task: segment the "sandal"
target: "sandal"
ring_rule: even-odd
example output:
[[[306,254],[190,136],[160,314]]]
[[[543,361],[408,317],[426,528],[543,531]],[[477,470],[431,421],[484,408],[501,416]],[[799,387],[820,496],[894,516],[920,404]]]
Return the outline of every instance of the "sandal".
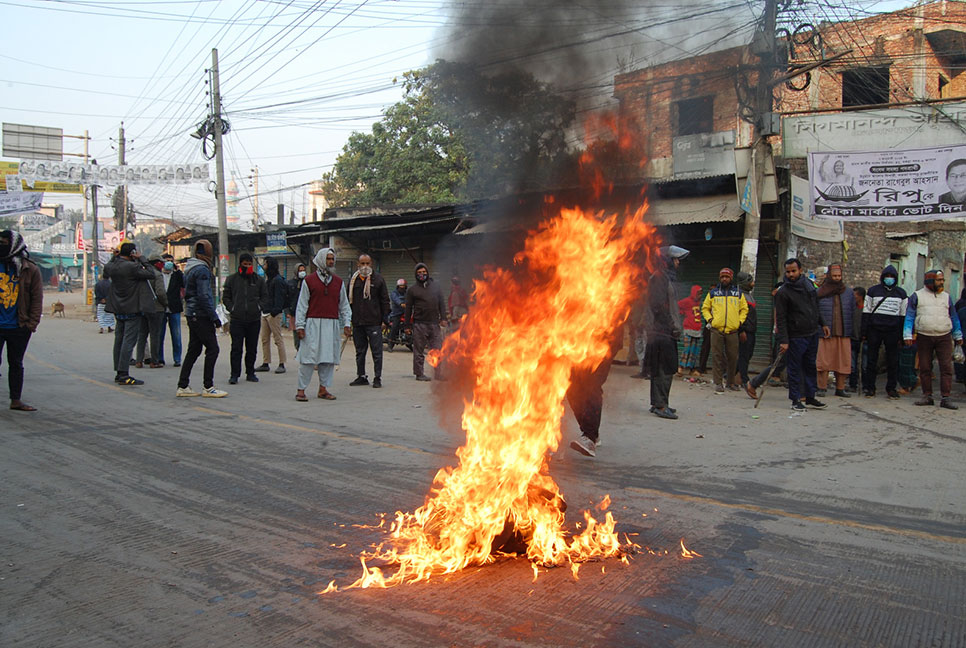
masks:
[[[336,400],[336,396],[330,393],[324,388],[320,388],[318,395],[318,399],[332,400]]]
[[[300,394],[296,393],[295,400],[299,402],[307,402],[308,400],[307,396],[304,393]]]
[[[16,406],[11,404],[10,409],[13,410],[29,412],[37,411],[37,408],[24,403],[20,403],[22,404]]]

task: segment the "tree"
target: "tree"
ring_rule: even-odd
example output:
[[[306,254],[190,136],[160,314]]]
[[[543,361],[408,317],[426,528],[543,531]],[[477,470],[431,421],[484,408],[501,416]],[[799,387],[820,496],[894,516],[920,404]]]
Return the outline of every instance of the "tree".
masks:
[[[566,145],[565,132],[574,120],[574,105],[526,73],[516,70],[487,76],[471,65],[440,60],[424,69],[405,74],[404,99],[387,109],[382,120],[373,126],[371,133],[352,133],[332,172],[324,176],[326,196],[333,205],[361,205],[454,202],[520,190],[550,186],[561,165],[573,162]]]

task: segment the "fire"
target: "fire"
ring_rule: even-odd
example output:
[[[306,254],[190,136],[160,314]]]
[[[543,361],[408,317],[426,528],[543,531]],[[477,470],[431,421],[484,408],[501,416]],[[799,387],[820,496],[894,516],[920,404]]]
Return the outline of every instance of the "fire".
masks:
[[[702,557],[702,555],[696,552],[687,549],[684,544],[683,537],[680,541],[681,550],[682,550],[681,556],[684,558],[689,559],[696,557]]]

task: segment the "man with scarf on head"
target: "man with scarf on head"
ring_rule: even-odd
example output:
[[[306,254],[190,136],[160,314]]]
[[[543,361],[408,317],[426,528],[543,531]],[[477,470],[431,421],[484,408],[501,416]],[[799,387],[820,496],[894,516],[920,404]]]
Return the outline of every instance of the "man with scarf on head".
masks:
[[[118,254],[104,266],[104,275],[112,280],[107,305],[107,311],[115,315],[116,322],[113,358],[115,373],[115,382],[120,385],[131,386],[143,385],[143,381],[129,375],[130,359],[139,338],[143,313],[153,311],[156,306],[156,300],[150,285],[155,280],[155,269],[142,260],[135,244],[131,242],[121,243]]]
[[[676,409],[669,406],[669,392],[678,367],[677,342],[683,333],[673,284],[677,279],[677,271],[682,261],[689,256],[689,250],[672,245],[660,248],[660,256],[657,269],[647,282],[647,293],[644,317],[647,341],[645,359],[650,375],[650,412],[661,418],[673,420],[678,418]]]
[[[909,296],[903,331],[904,344],[911,347],[914,335],[918,351],[919,375],[923,397],[914,403],[919,406],[930,406],[934,404],[932,385],[932,368],[934,354],[939,363],[940,377],[941,407],[954,410],[959,408],[950,401],[953,372],[953,339],[958,346],[964,342],[961,323],[950,295],[944,291],[944,273],[940,270],[931,270],[925,273],[924,287]]]
[[[24,376],[23,360],[31,335],[38,329],[43,309],[43,285],[41,273],[35,264],[30,260],[28,251],[21,235],[11,230],[0,231],[0,355],[6,347],[10,410],[36,411],[35,407],[21,401]]]
[[[358,270],[351,276],[348,293],[352,314],[352,331],[356,357],[357,377],[349,386],[364,386],[369,384],[365,369],[367,348],[371,350],[374,367],[374,378],[372,384],[374,388],[382,388],[381,377],[383,359],[382,336],[382,324],[388,324],[391,310],[387,286],[383,278],[373,271],[371,256],[362,253],[358,260]]]
[[[241,374],[243,346],[244,352],[245,373],[247,382],[259,382],[255,374],[256,348],[261,327],[261,313],[268,299],[265,279],[256,274],[253,255],[245,251],[239,255],[239,266],[237,272],[228,277],[223,288],[222,302],[230,315],[229,331],[231,339],[229,384],[236,385]]]
[[[748,304],[743,294],[733,283],[733,271],[729,268],[722,268],[719,272],[719,282],[707,295],[702,307],[702,314],[711,327],[711,350],[713,366],[713,378],[716,394],[723,394],[726,389],[738,391],[737,365],[738,361],[739,332],[748,315]]]
[[[288,287],[284,277],[280,276],[278,261],[270,256],[265,258],[265,267],[267,299],[261,321],[261,338],[263,362],[255,371],[268,371],[272,359],[271,344],[273,339],[277,350],[279,361],[275,374],[285,373],[286,351],[281,326],[282,314],[285,309]]]
[[[312,260],[317,270],[306,277],[302,284],[296,309],[296,331],[300,339],[300,344],[296,359],[299,364],[298,386],[296,401],[307,402],[305,391],[311,381],[313,370],[318,372],[320,384],[317,397],[329,401],[337,398],[327,390],[334,376],[335,366],[340,363],[342,347],[340,343],[341,337],[350,335],[351,309],[343,282],[334,272],[336,262],[335,251],[330,248],[322,248]]]
[[[835,396],[846,398],[851,395],[845,390],[851,370],[851,342],[854,332],[855,321],[859,314],[856,307],[855,297],[850,287],[844,284],[842,265],[831,263],[817,292],[820,312],[823,320],[829,326],[829,334],[820,339],[816,362],[817,396],[825,396],[828,388],[828,375],[831,370],[835,375]]]
[[[200,395],[189,387],[191,371],[203,348],[205,352],[203,376],[203,391],[199,394],[204,397],[219,398],[227,396],[226,392],[215,388],[213,384],[214,371],[219,351],[216,330],[222,325],[215,310],[212,286],[214,279],[212,272],[213,252],[211,243],[205,239],[201,239],[195,244],[194,257],[188,260],[185,269],[185,296],[184,311],[189,331],[189,342],[179,378],[177,397],[191,397]]]
[[[806,405],[815,409],[825,409],[827,405],[816,399],[816,360],[820,328],[822,336],[828,336],[829,329],[820,313],[816,289],[808,277],[803,274],[800,261],[796,258],[789,258],[784,264],[784,284],[775,295],[775,314],[777,335],[780,351],[785,353],[788,383],[788,392],[792,410],[804,411]],[[803,382],[805,401],[801,401]]]
[[[431,381],[430,377],[425,375],[424,370],[425,353],[427,349],[440,349],[442,345],[442,337],[440,326],[446,326],[446,307],[442,292],[438,284],[429,276],[428,265],[419,262],[415,267],[416,282],[407,292],[405,318],[413,333],[413,371],[418,381]],[[442,378],[438,366],[433,373],[437,379]]]
[[[880,346],[884,346],[887,373],[886,392],[889,399],[898,400],[897,384],[902,330],[907,309],[908,298],[904,289],[897,285],[898,273],[894,266],[888,264],[880,274],[880,283],[867,289],[863,307],[861,329],[861,337],[867,340],[866,362],[862,376],[864,397],[870,398],[875,396]]]

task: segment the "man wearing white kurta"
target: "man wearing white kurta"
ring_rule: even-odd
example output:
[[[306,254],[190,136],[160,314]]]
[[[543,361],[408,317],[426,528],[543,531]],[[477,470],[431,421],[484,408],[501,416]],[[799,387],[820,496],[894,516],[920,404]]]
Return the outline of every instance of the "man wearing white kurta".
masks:
[[[313,371],[317,370],[320,383],[318,398],[332,400],[337,398],[327,390],[333,379],[335,367],[340,363],[341,349],[341,337],[350,335],[351,309],[342,279],[334,274],[335,254],[331,248],[322,248],[313,259],[317,271],[306,277],[300,290],[295,316],[296,332],[301,341],[296,358],[299,363],[297,401],[307,402],[305,391],[311,380]]]

